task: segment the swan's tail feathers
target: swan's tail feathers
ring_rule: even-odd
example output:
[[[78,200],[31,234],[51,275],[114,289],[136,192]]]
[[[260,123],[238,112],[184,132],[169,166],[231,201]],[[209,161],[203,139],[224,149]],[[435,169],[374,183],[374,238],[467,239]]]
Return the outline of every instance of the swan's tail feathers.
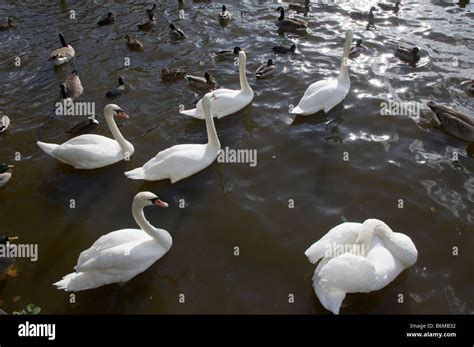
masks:
[[[309,247],[305,252],[305,254],[310,262],[315,265],[319,260],[325,256],[326,248],[325,249],[326,242],[324,242],[318,241]]]
[[[75,292],[90,289],[96,288],[106,284],[111,283],[101,280],[99,275],[98,277],[98,273],[92,271],[90,272],[79,272],[71,273],[63,277],[63,279],[53,284],[55,286],[60,290],[71,291]]]
[[[315,292],[319,300],[324,307],[325,308],[333,313],[333,314],[338,315],[344,299],[346,295],[346,293],[340,291],[332,290],[328,290],[323,286],[319,285],[315,283],[314,286]]]
[[[37,140],[37,144],[46,154],[51,155],[52,155],[52,152],[59,146],[56,144],[51,144],[38,141]]]
[[[145,172],[143,168],[144,167],[140,167],[130,171],[125,172],[125,176],[126,176],[131,179],[145,179]]]
[[[292,109],[290,112],[292,114],[302,114],[305,112],[298,106],[297,106],[293,108]]]

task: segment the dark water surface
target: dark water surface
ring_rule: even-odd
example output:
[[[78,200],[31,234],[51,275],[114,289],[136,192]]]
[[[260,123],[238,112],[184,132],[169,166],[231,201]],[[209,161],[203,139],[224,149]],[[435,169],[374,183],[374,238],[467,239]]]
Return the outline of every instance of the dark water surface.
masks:
[[[13,123],[8,133],[0,135],[0,162],[15,163],[14,177],[0,192],[1,234],[20,236],[21,242],[39,244],[39,261],[18,260],[18,277],[0,282],[1,307],[9,312],[31,302],[48,313],[326,313],[313,292],[311,280],[315,266],[307,261],[303,251],[332,227],[344,221],[362,221],[370,217],[382,219],[394,230],[411,236],[419,251],[418,262],[383,290],[365,295],[348,295],[342,313],[473,313],[474,243],[474,163],[467,153],[467,145],[434,129],[419,126],[419,117],[379,115],[381,101],[420,101],[433,100],[472,114],[474,101],[465,91],[464,82],[474,78],[474,5],[462,8],[447,1],[406,1],[398,15],[377,12],[376,29],[365,31],[365,20],[355,20],[350,11],[366,12],[371,3],[362,1],[333,5],[314,3],[307,17],[310,29],[306,35],[277,35],[274,24],[278,1],[237,1],[227,3],[234,16],[228,27],[220,27],[216,16],[222,3],[211,1],[162,1],[157,12],[158,27],[151,33],[136,33],[135,24],[146,17],[142,1],[72,1],[25,1],[1,0],[0,17],[14,16],[18,28],[0,33],[0,110],[9,115]],[[189,109],[202,96],[183,81],[164,83],[159,79],[162,66],[182,67],[197,75],[209,70],[225,88],[239,88],[238,70],[231,61],[214,60],[211,52],[239,46],[247,50],[249,82],[256,95],[251,106],[234,115],[215,121],[222,147],[258,149],[258,165],[215,163],[204,171],[179,183],[130,181],[122,173],[141,165],[161,150],[180,143],[205,143],[205,123],[177,113],[180,103]],[[171,205],[169,209],[148,209],[144,212],[153,225],[169,230],[174,246],[161,260],[124,286],[113,285],[76,294],[76,304],[69,303],[69,296],[51,285],[73,269],[79,254],[103,234],[122,228],[136,227],[130,212],[133,195],[142,190],[152,190]],[[95,101],[98,114],[108,102],[103,94],[115,84],[119,75],[125,76],[129,88],[117,102],[131,117],[120,129],[136,150],[130,162],[122,162],[99,170],[76,171],[47,156],[34,144],[38,140],[60,143],[68,139],[63,132],[77,122],[75,118],[54,116],[54,106],[59,94],[59,85],[74,66],[78,69],[85,91],[80,101]],[[296,105],[309,83],[338,74],[345,32],[352,27],[355,38],[363,37],[367,50],[350,65],[351,89],[345,101],[330,112],[294,120],[287,110],[290,103]],[[47,60],[52,49],[59,46],[57,31],[62,31],[77,53],[73,64],[54,69]],[[392,53],[398,43],[413,44],[422,49],[422,60],[416,69],[400,62]],[[268,58],[274,58],[279,70],[269,79],[255,81],[254,70]],[[130,53],[125,47],[124,34],[133,33],[145,44],[145,53]],[[273,56],[272,46],[297,42],[297,55]],[[181,43],[169,39],[168,22],[173,21],[189,35]],[[117,24],[98,28],[95,23],[109,8],[119,17]],[[104,121],[96,132],[110,136]],[[22,67],[14,67],[14,57],[22,57]],[[69,9],[76,10],[77,20],[69,19]],[[124,57],[131,57],[131,67],[124,67]],[[295,294],[295,303],[288,303],[288,294]],[[70,199],[76,199],[76,209],[69,208]],[[453,246],[459,247],[459,256],[452,256]],[[397,303],[398,294],[404,294],[404,304]],[[185,18],[179,21],[179,8],[184,10]],[[180,198],[186,202],[186,209],[179,208]],[[294,209],[288,208],[289,198],[295,201]],[[15,295],[21,296],[19,303],[10,302]],[[185,294],[185,303],[178,302],[179,294]],[[15,162],[15,152],[21,153],[21,161]],[[459,153],[459,160],[453,163],[453,152]],[[234,256],[234,247],[240,247],[240,256]],[[432,116],[424,109],[420,118]],[[342,161],[345,151],[351,160]]]

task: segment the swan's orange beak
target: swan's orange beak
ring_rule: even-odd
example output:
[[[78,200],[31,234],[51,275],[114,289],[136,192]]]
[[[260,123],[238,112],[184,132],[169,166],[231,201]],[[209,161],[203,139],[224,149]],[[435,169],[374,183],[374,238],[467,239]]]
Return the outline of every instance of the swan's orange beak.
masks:
[[[154,205],[157,206],[161,207],[166,208],[169,206],[168,203],[165,202],[160,200],[161,199],[157,199],[154,201]]]
[[[119,114],[118,115],[120,118],[125,120],[129,118],[129,117],[125,112],[121,111],[117,113]]]

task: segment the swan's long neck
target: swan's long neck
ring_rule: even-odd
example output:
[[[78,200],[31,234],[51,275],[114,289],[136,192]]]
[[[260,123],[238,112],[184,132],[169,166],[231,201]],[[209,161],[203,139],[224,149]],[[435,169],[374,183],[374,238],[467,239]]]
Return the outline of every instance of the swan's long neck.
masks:
[[[112,114],[105,114],[104,116],[106,120],[108,126],[115,140],[117,141],[124,153],[128,153],[130,155],[134,154],[133,153],[133,148],[125,139],[118,128],[115,122],[114,118]]]
[[[239,72],[240,80],[241,90],[245,92],[252,92],[252,90],[248,82],[246,75],[246,59],[245,55],[240,55],[239,58]]]
[[[208,138],[208,143],[213,147],[217,149],[221,148],[220,142],[218,137],[213,118],[211,114],[211,111],[209,103],[207,101],[203,101],[203,108],[205,116],[207,134]]]
[[[341,62],[339,78],[345,80],[349,81],[349,75],[348,71],[349,61],[349,55],[352,42],[352,31],[349,29],[346,33],[345,43],[344,48],[344,50]]]
[[[374,230],[375,229],[371,228],[364,227],[357,237],[352,253],[359,255],[366,256],[368,251],[370,248],[372,241],[372,239],[374,234]],[[358,254],[358,252],[362,252],[362,254]]]
[[[142,207],[134,201],[132,205],[132,214],[136,222],[142,230],[160,243],[164,248],[168,249],[171,247],[172,241],[171,236],[164,230],[153,227],[144,216],[144,212]]]

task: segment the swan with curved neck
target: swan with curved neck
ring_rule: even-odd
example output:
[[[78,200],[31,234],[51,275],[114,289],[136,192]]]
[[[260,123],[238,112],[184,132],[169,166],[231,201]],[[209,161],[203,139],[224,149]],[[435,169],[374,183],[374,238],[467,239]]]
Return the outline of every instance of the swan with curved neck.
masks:
[[[212,116],[219,118],[238,112],[249,104],[250,104],[253,99],[254,93],[248,82],[246,74],[246,54],[241,49],[238,60],[239,64],[240,90],[234,90],[221,88],[213,91],[214,99],[212,102]],[[196,108],[188,110],[182,111],[179,113],[200,119],[204,119],[204,112],[201,99],[197,103]]]
[[[125,139],[115,123],[114,115],[127,120],[128,116],[119,106],[112,104],[108,104],[104,109],[104,117],[109,128],[114,138],[114,140],[107,137],[93,134],[87,134],[75,137],[60,145],[56,144],[46,143],[38,141],[37,144],[45,153],[64,163],[72,166],[77,169],[91,169],[100,168],[128,158],[134,153],[134,148],[132,144]]]
[[[308,87],[298,105],[291,110],[290,113],[301,115],[311,115],[323,110],[326,114],[334,107],[344,100],[348,93],[350,88],[350,80],[348,70],[348,58],[351,46],[353,33],[351,29],[346,31],[345,44],[339,72],[339,76],[335,79],[329,79],[317,81]]]
[[[339,313],[343,301],[347,293],[366,293],[382,289],[396,278],[402,271],[416,263],[418,252],[412,240],[406,235],[394,232],[382,221],[375,219],[369,219],[362,223],[343,223],[333,228],[317,242],[307,249],[305,253],[311,263],[319,263],[314,273],[313,282],[315,292],[323,306],[335,314]]]
[[[176,145],[160,152],[141,167],[124,173],[129,178],[147,180],[151,181],[165,179],[170,179],[172,183],[179,181],[205,169],[214,162],[219,153],[221,146],[216,130],[213,118],[211,115],[212,110],[211,99],[215,97],[212,92],[205,95],[202,100],[202,106],[205,114],[206,126],[208,140],[208,144],[186,144]]]
[[[143,211],[146,206],[168,207],[167,203],[162,201],[154,194],[150,192],[140,192],[134,197],[132,205],[132,216],[141,229],[122,229],[107,234],[99,238],[91,247],[80,254],[77,264],[74,268],[76,271],[65,276],[59,281],[53,284],[59,289],[67,291],[78,291],[90,289],[113,283],[124,283],[143,272],[164,255],[172,247],[172,238],[166,230],[156,228],[147,221]]]

